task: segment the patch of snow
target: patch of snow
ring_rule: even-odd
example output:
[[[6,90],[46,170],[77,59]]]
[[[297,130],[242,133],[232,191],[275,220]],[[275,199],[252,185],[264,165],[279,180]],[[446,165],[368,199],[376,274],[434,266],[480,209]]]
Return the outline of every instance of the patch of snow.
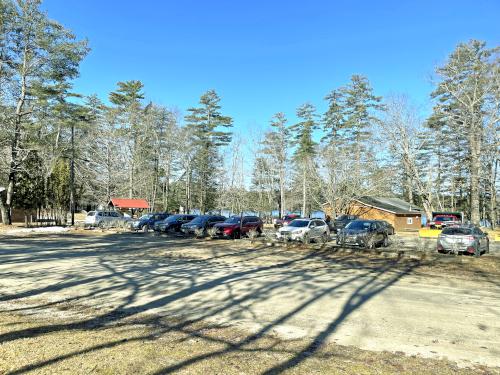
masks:
[[[4,232],[3,234],[10,235],[24,234],[33,233],[55,233],[66,232],[72,229],[69,227],[54,226],[52,227],[46,227],[28,228],[24,228],[9,230]]]

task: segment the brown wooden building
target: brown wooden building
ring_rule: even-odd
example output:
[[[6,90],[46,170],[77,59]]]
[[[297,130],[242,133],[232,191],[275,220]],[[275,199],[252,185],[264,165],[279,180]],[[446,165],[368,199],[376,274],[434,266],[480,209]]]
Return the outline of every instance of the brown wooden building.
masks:
[[[348,214],[356,215],[363,219],[384,220],[390,223],[394,226],[396,232],[404,230],[418,230],[421,226],[421,220],[422,212],[420,208],[405,201],[398,198],[374,197],[365,196],[354,200],[350,204],[348,210]],[[324,205],[324,210],[328,215],[328,206]]]

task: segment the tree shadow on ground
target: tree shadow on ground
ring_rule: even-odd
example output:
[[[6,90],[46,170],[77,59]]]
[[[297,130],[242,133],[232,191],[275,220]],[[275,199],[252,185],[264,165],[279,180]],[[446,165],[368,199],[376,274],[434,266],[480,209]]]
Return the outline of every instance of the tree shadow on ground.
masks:
[[[18,240],[17,244],[36,249],[20,258],[10,257],[1,267],[12,266],[7,277],[16,277],[11,272],[18,272],[19,276],[30,277],[15,269],[28,263],[41,266],[45,263],[70,259],[77,265],[69,277],[57,284],[45,285],[0,297],[0,302],[17,302],[37,298],[29,307],[20,307],[17,311],[31,311],[79,302],[83,304],[112,298],[117,294],[116,304],[85,319],[67,323],[49,324],[0,334],[0,343],[21,339],[29,339],[60,331],[96,329],[138,321],[155,326],[156,334],[177,331],[211,341],[215,338],[189,327],[198,322],[248,318],[253,319],[261,325],[257,332],[249,334],[237,341],[217,339],[225,348],[193,357],[161,369],[157,373],[168,373],[180,370],[207,359],[232,353],[256,350],[252,346],[276,327],[290,321],[310,307],[321,302],[326,298],[346,299],[339,313],[298,352],[290,353],[289,359],[267,370],[268,374],[280,373],[299,364],[317,351],[352,313],[420,266],[421,262],[381,259],[355,254],[334,255],[328,250],[287,252],[282,249],[246,248],[238,244],[223,242],[208,244],[202,259],[190,255],[178,256],[186,246],[200,244],[192,240],[156,238],[141,241],[132,236],[109,236],[104,239],[108,245],[95,250],[92,245],[99,245],[102,240],[91,238],[83,244],[77,240],[78,250],[71,249],[71,239],[55,240],[56,244],[42,245],[40,240]],[[19,368],[12,373],[18,374],[42,368],[79,355],[121,345],[123,340],[104,343]],[[258,310],[274,298],[287,295],[296,302],[280,315],[267,321]],[[55,296],[79,286],[76,295],[47,303],[42,297]],[[35,277],[40,280],[49,276],[50,270],[43,270]],[[178,322],[173,325],[164,319],[166,315],[177,318]],[[154,339],[154,335],[145,335],[132,340]],[[87,267],[86,262],[93,262],[92,273]],[[155,257],[147,253],[161,251]],[[273,347],[258,349],[272,351]],[[4,251],[2,256],[8,256],[10,252]],[[351,289],[347,297],[345,289]]]

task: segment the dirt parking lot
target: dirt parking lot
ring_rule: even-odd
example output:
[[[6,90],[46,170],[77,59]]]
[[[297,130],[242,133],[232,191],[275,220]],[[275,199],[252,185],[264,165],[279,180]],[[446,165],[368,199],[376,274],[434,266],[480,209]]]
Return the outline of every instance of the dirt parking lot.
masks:
[[[0,373],[168,373],[177,371],[188,373],[416,373],[500,373],[500,258],[496,249],[482,258],[444,256],[423,259],[391,258],[378,254],[315,246],[273,247],[247,241],[211,241],[128,233],[112,234],[93,232],[0,237]]]

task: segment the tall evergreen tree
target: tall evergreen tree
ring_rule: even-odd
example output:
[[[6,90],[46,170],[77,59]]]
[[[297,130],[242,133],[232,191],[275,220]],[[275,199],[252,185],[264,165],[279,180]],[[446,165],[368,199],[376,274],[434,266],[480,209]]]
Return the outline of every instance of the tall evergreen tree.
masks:
[[[219,166],[219,149],[223,146],[227,145],[231,140],[231,132],[223,130],[232,127],[233,122],[231,117],[226,116],[221,113],[220,98],[214,90],[209,90],[201,96],[198,107],[188,109],[189,114],[185,118],[187,130],[190,132],[190,137],[192,146],[196,151],[193,171],[198,189],[198,203],[200,211],[203,213],[210,209],[214,208],[217,183],[215,179],[216,171]]]
[[[374,114],[375,111],[382,110],[381,97],[375,96],[367,78],[360,75],[352,75],[350,84],[341,89],[344,100],[344,114],[342,127],[345,139],[353,152],[356,163],[356,170],[359,171],[361,164],[364,160],[365,154],[367,150],[367,141],[371,139],[372,135],[371,127],[377,119]]]
[[[138,144],[140,135],[143,129],[141,129],[143,115],[141,101],[145,97],[142,91],[143,85],[141,81],[131,80],[133,81],[118,82],[118,88],[115,92],[111,92],[109,96],[110,101],[115,104],[116,108],[121,114],[121,123],[120,131],[127,141],[129,148],[129,152],[128,173],[129,177],[128,182],[128,192],[129,198],[134,198],[135,176],[138,160]]]
[[[492,97],[496,97],[498,89],[492,76],[493,68],[499,62],[495,57],[499,49],[488,49],[484,42],[473,40],[468,43],[460,43],[443,66],[437,68],[437,73],[440,79],[436,89],[431,96],[437,100],[433,116],[440,119],[444,125],[444,129],[449,128],[456,138],[464,139],[468,157],[469,193],[469,206],[470,218],[473,223],[479,224],[480,218],[480,194],[481,156],[484,150],[483,141],[485,134],[485,126],[488,120],[485,110]]]
[[[308,216],[310,203],[307,199],[310,191],[312,179],[314,172],[314,158],[317,152],[316,148],[317,144],[313,139],[313,132],[318,126],[316,119],[316,108],[310,103],[306,103],[297,108],[296,115],[301,121],[291,126],[291,129],[294,133],[294,138],[297,142],[297,146],[294,154],[294,158],[300,168],[300,175],[302,191],[302,216]]]
[[[278,202],[279,211],[282,218],[285,213],[286,205],[286,188],[287,170],[289,159],[289,152],[291,145],[291,133],[289,128],[287,125],[287,121],[285,114],[281,112],[275,114],[271,120],[270,124],[273,130],[267,132],[262,143],[263,147],[262,152],[270,158],[272,162],[270,163],[274,168],[274,178],[278,184],[279,195]]]
[[[11,223],[10,210],[15,192],[15,183],[18,173],[23,167],[23,161],[29,151],[25,144],[26,139],[25,135],[37,113],[39,100],[53,100],[69,87],[69,81],[77,76],[79,63],[88,51],[85,41],[77,41],[74,35],[56,22],[48,19],[45,13],[40,10],[41,0],[19,0],[15,2],[2,2],[2,15],[3,27],[9,27],[2,30],[1,53],[1,79],[8,77],[9,81],[9,92],[8,97],[13,101],[8,101],[6,125],[10,128],[10,161],[7,185],[7,192],[3,206],[2,219],[4,223]]]

